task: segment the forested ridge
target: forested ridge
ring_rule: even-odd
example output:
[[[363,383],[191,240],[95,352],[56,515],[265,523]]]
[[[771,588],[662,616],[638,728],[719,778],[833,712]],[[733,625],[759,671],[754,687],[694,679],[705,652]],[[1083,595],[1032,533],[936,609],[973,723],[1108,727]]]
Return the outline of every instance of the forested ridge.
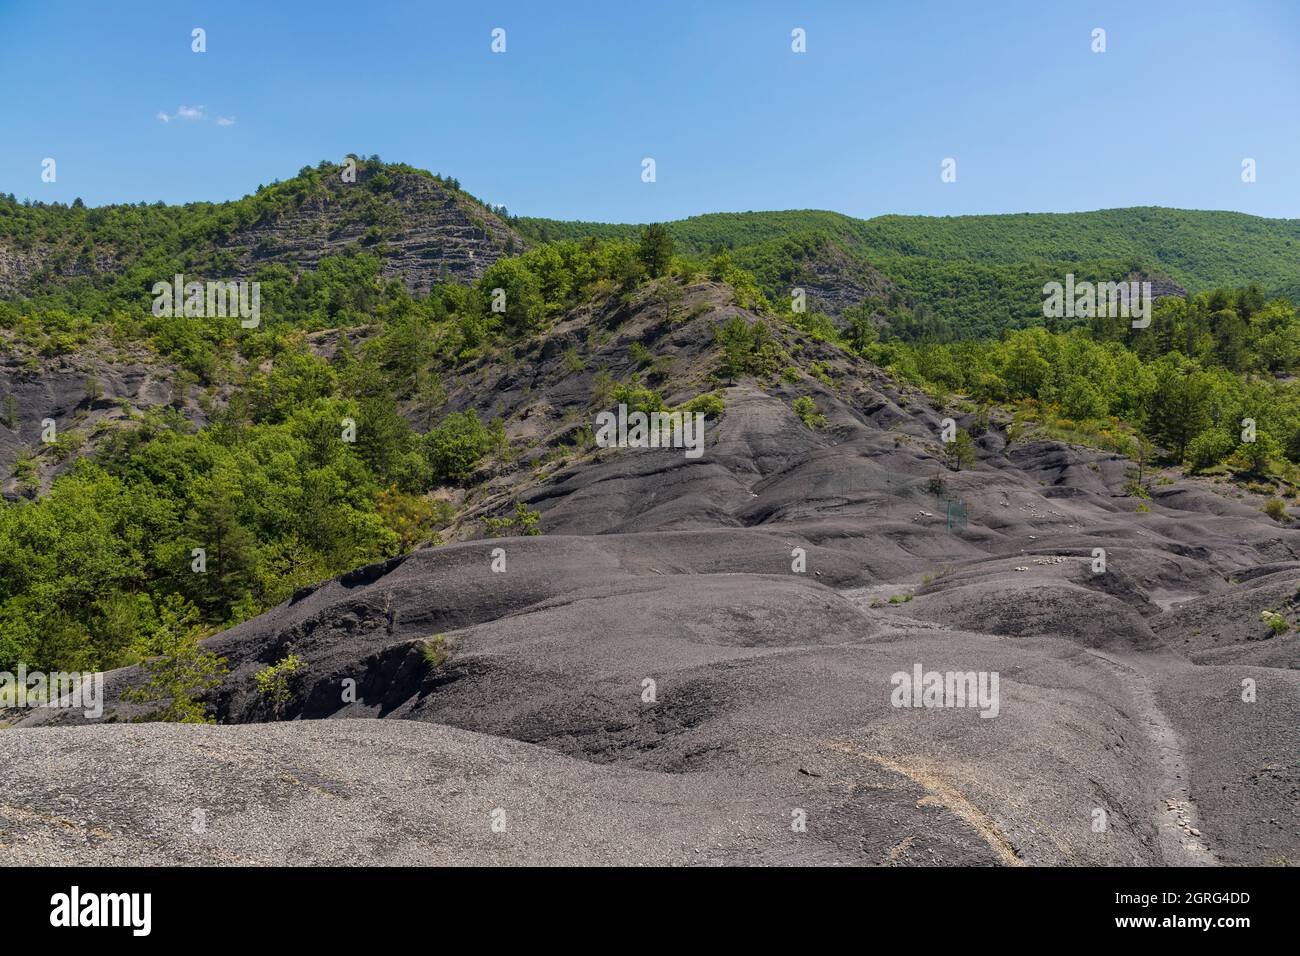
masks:
[[[515,348],[571,318],[651,295],[670,317],[684,287],[705,281],[725,285],[735,305],[761,316],[760,324],[716,322],[717,393],[739,380],[767,387],[787,375],[822,374],[815,364],[775,350],[763,328],[785,326],[874,364],[957,410],[977,413],[978,430],[1003,426],[1011,442],[1046,437],[1112,449],[1136,459],[1267,489],[1283,522],[1300,481],[1300,320],[1289,297],[1300,225],[1233,214],[1151,209],[1076,214],[858,220],[825,212],[719,214],[642,228],[513,218],[462,193],[456,180],[437,178],[457,207],[474,211],[498,256],[475,281],[433,281],[426,292],[384,272],[388,242],[410,224],[389,220],[405,178],[431,174],[373,160],[351,194],[332,183],[340,168],[326,163],[235,203],[184,206],[50,207],[0,200],[0,249],[61,257],[0,298],[0,347],[32,377],[65,355],[143,350],[163,361],[204,412],[201,422],[172,407],[150,408],[116,423],[65,427],[55,445],[31,447],[13,466],[21,492],[0,508],[0,666],[100,669],[141,661],[174,644],[252,617],[313,583],[430,542],[457,519],[457,510],[486,473],[511,467],[520,449],[505,422],[446,407],[447,387],[489,365],[515,363]],[[340,219],[364,223],[362,239],[306,265],[270,254],[246,276],[261,283],[263,322],[250,330],[233,318],[158,317],[151,313],[149,287],[177,272],[231,275],[239,258],[228,241],[310,203],[344,204]],[[1186,285],[1192,295],[1161,298],[1148,328],[1113,319],[1046,324],[1041,285],[1064,274],[1109,279],[1154,268]],[[794,309],[788,284],[833,252],[875,269],[887,282],[836,316]],[[587,400],[584,415],[620,398],[658,408],[667,371],[648,352]],[[32,477],[45,455],[72,461],[44,494]],[[506,513],[488,533],[544,531],[525,510]],[[0,378],[0,428],[17,429],[9,384]],[[206,550],[206,573],[192,571],[195,548]],[[506,223],[514,234],[498,242],[492,223]],[[710,413],[725,414],[723,400],[709,396]],[[347,421],[355,424],[355,441],[340,440]],[[335,329],[329,350],[314,334]],[[795,409],[815,429],[816,410]],[[569,345],[575,370],[583,351]]]

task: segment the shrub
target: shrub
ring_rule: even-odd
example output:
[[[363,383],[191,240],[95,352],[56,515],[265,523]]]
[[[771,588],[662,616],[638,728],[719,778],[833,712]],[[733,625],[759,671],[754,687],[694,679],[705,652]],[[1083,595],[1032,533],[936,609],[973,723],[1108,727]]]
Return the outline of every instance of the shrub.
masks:
[[[541,534],[539,513],[529,509],[523,502],[516,502],[513,514],[501,517],[485,516],[481,520],[486,536],[492,538],[514,535],[519,536],[536,536]]]
[[[431,669],[435,669],[441,666],[448,660],[451,650],[451,644],[443,634],[436,634],[424,641],[421,651],[424,660]]]
[[[426,456],[433,470],[435,479],[454,482],[463,482],[473,474],[483,456],[491,449],[495,440],[490,430],[480,422],[475,411],[448,414],[424,439]]]
[[[688,413],[703,412],[706,416],[721,417],[725,411],[725,401],[722,396],[716,393],[710,392],[698,395],[681,406],[682,411]]]
[[[1201,471],[1218,465],[1231,454],[1236,444],[1234,437],[1224,429],[1210,429],[1197,436],[1189,443],[1187,451],[1187,463],[1193,471]]]
[[[652,363],[654,359],[653,353],[641,342],[633,342],[629,348],[629,357],[635,367],[642,368]]]
[[[585,369],[585,363],[575,348],[571,347],[566,350],[563,356],[562,364],[566,373],[571,374],[579,373]]]
[[[664,402],[662,396],[655,390],[634,383],[632,384],[620,384],[615,387],[613,393],[614,404],[625,404],[629,412],[638,411],[649,413],[664,410]]]
[[[1271,518],[1279,523],[1286,523],[1288,520],[1288,516],[1286,504],[1284,500],[1277,497],[1273,497],[1268,500],[1261,510]]]
[[[441,542],[437,531],[447,526],[454,519],[454,508],[445,500],[403,493],[393,484],[387,489],[381,491],[376,499],[376,510],[386,525],[398,535],[401,551],[405,552],[425,541]]]
[[[1258,476],[1266,475],[1274,461],[1281,457],[1281,449],[1277,442],[1264,432],[1259,432],[1254,442],[1243,442],[1237,446],[1232,460],[1248,474]]]
[[[304,666],[303,662],[292,653],[285,658],[272,665],[268,666],[255,674],[255,681],[260,695],[277,707],[286,703],[292,698],[291,677]]]
[[[738,315],[715,328],[715,338],[723,353],[720,373],[733,384],[736,377],[746,374],[763,377],[774,374],[781,360],[787,359],[764,322],[760,319],[751,325]]]
[[[1286,632],[1290,626],[1284,616],[1274,611],[1266,611],[1261,612],[1261,618],[1270,628],[1275,635],[1279,635]]]
[[[819,362],[812,362],[809,367],[809,374],[820,381],[825,385],[830,386],[833,384],[830,374],[830,370],[827,364]]]
[[[804,424],[811,429],[820,429],[828,423],[824,415],[820,414],[813,399],[807,396],[802,396],[793,401],[792,408],[795,413]]]

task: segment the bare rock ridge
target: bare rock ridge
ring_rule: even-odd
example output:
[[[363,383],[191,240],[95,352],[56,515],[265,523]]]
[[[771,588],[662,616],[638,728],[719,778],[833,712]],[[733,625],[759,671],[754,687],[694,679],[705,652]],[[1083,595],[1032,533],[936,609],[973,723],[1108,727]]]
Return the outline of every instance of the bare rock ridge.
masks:
[[[369,189],[377,172],[362,167],[355,184],[335,183],[333,178],[325,177],[328,188],[311,192],[292,210],[235,233],[221,249],[236,254],[239,273],[251,274],[264,263],[286,262],[298,269],[314,269],[321,259],[360,242],[382,257],[382,276],[400,278],[412,292],[426,292],[437,282],[476,280],[501,255],[522,252],[527,245],[504,220],[444,183],[422,174],[383,174],[392,184],[382,192],[372,190],[370,195],[381,197],[377,206],[354,210],[344,200],[348,188]]]
[[[589,419],[595,370],[623,371],[630,341],[644,342],[670,371],[660,384],[670,405],[712,388],[712,327],[729,316],[757,321],[712,282],[694,285],[673,317],[651,298],[574,315],[517,348],[514,361],[469,368],[447,388],[448,406],[503,417],[513,441],[528,448],[513,469],[486,475],[450,545],[423,549],[302,590],[281,606],[208,639],[232,669],[213,699],[220,727],[130,724],[139,709],[120,697],[140,676],[130,668],[109,673],[103,720],[60,709],[24,714],[0,735],[0,758],[8,769],[0,806],[0,859],[6,862],[521,863],[1120,865],[1295,862],[1299,857],[1300,652],[1293,634],[1271,637],[1260,610],[1297,612],[1300,536],[1258,512],[1258,503],[1205,481],[1158,475],[1145,512],[1125,490],[1128,462],[1118,456],[1048,441],[1011,441],[996,420],[979,439],[975,468],[948,472],[936,436],[944,411],[875,368],[786,328],[775,330],[783,346],[822,374],[720,387],[727,411],[708,420],[705,455],[692,461],[678,449],[575,449],[570,440]],[[895,675],[922,670],[999,675],[999,697],[983,707],[897,706]],[[477,517],[502,513],[517,499],[540,513],[541,537],[483,539]],[[258,692],[254,674],[292,653],[304,662],[283,705]],[[790,407],[799,395],[812,397],[827,424],[810,429]]]

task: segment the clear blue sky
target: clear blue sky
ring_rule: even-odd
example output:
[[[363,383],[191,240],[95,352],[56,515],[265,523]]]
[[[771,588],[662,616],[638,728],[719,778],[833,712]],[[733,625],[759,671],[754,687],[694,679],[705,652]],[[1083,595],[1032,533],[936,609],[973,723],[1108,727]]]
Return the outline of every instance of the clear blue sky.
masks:
[[[1219,2],[824,2],[462,2],[167,0],[0,0],[0,192],[55,201],[219,200],[237,197],[322,159],[369,153],[457,176],[470,192],[519,214],[612,221],[664,220],[709,211],[824,207],[852,214],[1062,211],[1141,205],[1237,210],[1276,217],[1300,217],[1300,2]],[[940,162],[957,158],[957,183],[940,183]],[[57,183],[40,182],[42,158],[57,159]],[[208,53],[191,53],[190,31],[207,30]],[[658,182],[641,183],[641,159],[656,159]],[[1257,160],[1258,182],[1241,183],[1242,158]],[[492,28],[506,29],[507,53],[490,52]],[[790,32],[807,30],[807,54],[791,53]],[[1094,27],[1107,30],[1107,53],[1089,50]]]

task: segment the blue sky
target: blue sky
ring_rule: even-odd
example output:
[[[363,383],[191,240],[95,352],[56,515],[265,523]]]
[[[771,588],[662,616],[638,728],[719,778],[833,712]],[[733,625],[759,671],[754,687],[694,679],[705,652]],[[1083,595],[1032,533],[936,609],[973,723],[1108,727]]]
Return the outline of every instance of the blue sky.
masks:
[[[1276,217],[1300,217],[1300,4],[1293,2],[892,2],[529,2],[177,2],[0,0],[0,191],[50,201],[222,200],[237,197],[309,165],[357,151],[457,176],[470,192],[519,214],[611,221],[665,220],[710,211],[823,207],[855,215],[1060,211],[1143,205],[1235,210]],[[190,52],[193,27],[207,30],[207,53]],[[940,182],[940,163],[957,159],[957,183]],[[40,181],[44,157],[57,159],[57,183]],[[492,54],[490,32],[505,28],[507,53]],[[794,27],[806,29],[807,53],[790,52]],[[657,161],[657,182],[640,181],[644,156]],[[1240,181],[1245,156],[1257,161],[1257,183]],[[1091,31],[1106,29],[1107,52],[1091,52]]]

